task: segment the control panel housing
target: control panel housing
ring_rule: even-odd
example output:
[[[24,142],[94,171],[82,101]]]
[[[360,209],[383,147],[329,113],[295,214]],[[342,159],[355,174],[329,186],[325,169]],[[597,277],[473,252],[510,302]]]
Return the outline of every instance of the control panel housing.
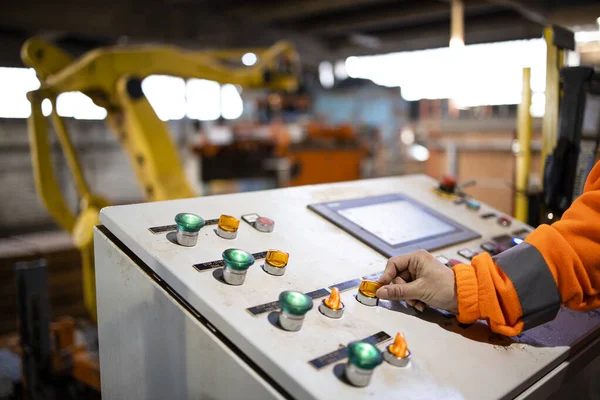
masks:
[[[103,391],[111,398],[165,398],[197,398],[201,397],[236,398],[360,399],[373,398],[509,398],[525,391],[598,336],[600,318],[563,309],[556,320],[511,339],[492,333],[484,322],[463,326],[451,314],[428,308],[422,314],[402,302],[381,301],[377,307],[368,307],[355,300],[358,285],[340,291],[345,310],[341,319],[328,318],[317,310],[323,299],[317,297],[299,332],[287,332],[277,324],[277,310],[254,314],[248,310],[275,301],[284,290],[327,293],[333,285],[375,276],[385,268],[387,258],[307,207],[312,204],[392,194],[409,197],[476,233],[482,237],[431,251],[442,260],[469,263],[470,254],[491,249],[495,237],[508,246],[513,237],[525,237],[531,228],[482,203],[478,210],[433,190],[438,184],[429,177],[418,175],[291,188],[266,191],[103,208],[95,236],[100,355]],[[344,358],[319,367],[312,362],[352,342],[383,333],[393,339],[398,331],[404,334],[412,357],[409,367],[400,368],[385,362],[374,370],[370,384],[363,388],[353,387],[343,379]],[[273,232],[261,232],[245,221],[240,224],[236,239],[226,240],[216,234],[214,224],[201,228],[196,246],[185,247],[178,244],[174,232],[148,229],[172,224],[177,213],[193,213],[209,221],[225,213],[240,219],[244,215],[256,214],[274,221]],[[224,250],[235,247],[257,255],[274,248],[290,254],[285,274],[276,276],[263,271],[264,259],[259,259],[248,269],[244,283],[240,287],[224,283],[220,266],[200,268],[196,266],[220,260]],[[383,351],[392,340],[382,340],[377,346]],[[400,219],[389,224],[403,224]]]

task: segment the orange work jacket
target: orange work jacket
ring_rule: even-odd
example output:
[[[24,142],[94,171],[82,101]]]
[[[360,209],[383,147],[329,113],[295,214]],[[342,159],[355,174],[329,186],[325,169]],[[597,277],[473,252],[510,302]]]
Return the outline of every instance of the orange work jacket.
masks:
[[[484,252],[473,259],[471,265],[461,264],[453,268],[456,277],[459,313],[457,317],[460,322],[471,323],[479,319],[487,319],[493,331],[510,336],[518,334],[523,330],[554,319],[562,303],[573,310],[585,311],[600,307],[600,162],[598,162],[588,176],[584,192],[563,215],[561,220],[550,225],[541,225],[527,237],[523,243],[493,257]]]

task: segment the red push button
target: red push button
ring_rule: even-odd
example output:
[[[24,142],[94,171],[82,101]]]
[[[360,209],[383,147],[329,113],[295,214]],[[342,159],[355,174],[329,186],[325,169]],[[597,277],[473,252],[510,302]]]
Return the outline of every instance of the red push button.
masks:
[[[274,221],[268,218],[264,217],[258,217],[254,224],[254,227],[261,232],[263,232],[268,233],[273,231],[274,229]]]
[[[496,253],[499,254],[507,250],[513,246],[509,246],[505,244],[498,244],[496,248]]]
[[[499,217],[497,221],[499,225],[503,226],[504,227],[508,227],[512,224],[512,220],[511,219],[507,217],[502,216],[500,217]]]
[[[452,194],[455,190],[457,182],[455,178],[451,176],[443,176],[440,182],[439,189],[439,190],[443,192]]]
[[[461,264],[461,262],[455,259],[450,259],[447,264],[450,267],[452,267],[456,265]]]

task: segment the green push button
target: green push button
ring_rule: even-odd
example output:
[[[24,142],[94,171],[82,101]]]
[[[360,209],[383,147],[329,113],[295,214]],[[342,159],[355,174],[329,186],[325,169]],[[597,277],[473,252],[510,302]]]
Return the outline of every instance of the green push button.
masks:
[[[205,225],[205,220],[201,217],[197,215],[190,213],[180,213],[175,216],[175,221],[179,230],[192,233],[197,232]]]
[[[250,266],[254,264],[255,260],[253,255],[243,250],[237,249],[226,249],[222,254],[223,259],[225,266],[235,270],[242,271],[247,270]]]
[[[383,362],[383,355],[376,346],[368,342],[353,342],[348,345],[348,352],[349,362],[357,367],[368,370],[372,370]]]
[[[298,316],[302,316],[312,309],[313,305],[312,298],[303,293],[295,291],[285,291],[280,294],[279,299],[280,305],[282,310],[287,313],[293,315]]]

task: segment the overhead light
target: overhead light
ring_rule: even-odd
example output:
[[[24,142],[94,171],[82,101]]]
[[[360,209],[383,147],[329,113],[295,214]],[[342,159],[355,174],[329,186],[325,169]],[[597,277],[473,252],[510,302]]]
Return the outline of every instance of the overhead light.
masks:
[[[419,144],[413,144],[413,145],[409,147],[408,152],[409,156],[415,160],[417,161],[424,162],[428,160],[430,156],[430,154],[429,150],[425,147]]]
[[[80,92],[66,92],[59,95],[56,100],[56,110],[59,116],[64,117],[71,117],[76,119],[91,120],[101,120],[107,117],[107,110],[94,104],[91,98]],[[43,110],[43,104],[42,106],[42,112]]]
[[[214,81],[199,79],[189,79],[186,84],[186,114],[188,118],[206,121],[217,120],[221,115],[221,91],[220,84]]]
[[[159,118],[163,121],[176,120],[182,119],[186,113],[186,83],[182,78],[164,75],[151,75],[142,80],[142,89],[146,97]]]
[[[243,64],[247,66],[251,66],[257,63],[258,59],[257,55],[255,53],[249,52],[243,55],[241,59]]]
[[[521,100],[522,84],[522,69],[526,66],[531,68],[531,88],[534,93],[543,93],[545,89],[546,46],[543,39],[523,40],[471,45],[460,48],[442,48],[402,52],[373,56],[355,56],[346,58],[346,69],[349,77],[368,79],[379,85],[391,87],[400,87],[402,99],[409,101],[415,101],[423,99],[454,99],[457,105],[463,107],[472,107],[484,105],[518,104]],[[440,71],[439,65],[449,66]],[[459,60],[460,67],[455,66]]]
[[[532,117],[539,118],[543,117],[545,113],[545,93],[533,93],[532,96],[530,109],[530,113]]]
[[[243,111],[243,102],[239,93],[235,85],[229,84],[224,84],[221,89],[221,112],[222,116],[226,119],[237,119],[242,115]]]
[[[335,80],[334,76],[333,67],[331,63],[327,61],[324,61],[319,64],[319,78],[321,85],[325,88],[330,88],[334,86]]]
[[[20,68],[0,67],[0,86],[3,90],[0,90],[0,118],[28,118],[31,113],[31,106],[27,98],[27,92],[38,89],[41,85],[36,77],[35,71],[31,68]]]
[[[48,99],[44,99],[41,104],[42,110],[43,115],[47,117],[48,116],[51,114],[52,110],[52,104],[50,100]]]
[[[402,143],[406,145],[410,145],[414,143],[415,137],[415,135],[412,129],[408,128],[403,128],[400,134],[400,139]]]
[[[575,41],[579,43],[587,43],[591,42],[600,41],[600,28],[599,30],[587,31],[579,31],[574,33]]]
[[[344,60],[339,60],[335,63],[334,70],[334,74],[336,79],[343,80],[347,78],[348,78],[348,74],[346,70],[346,65]]]

